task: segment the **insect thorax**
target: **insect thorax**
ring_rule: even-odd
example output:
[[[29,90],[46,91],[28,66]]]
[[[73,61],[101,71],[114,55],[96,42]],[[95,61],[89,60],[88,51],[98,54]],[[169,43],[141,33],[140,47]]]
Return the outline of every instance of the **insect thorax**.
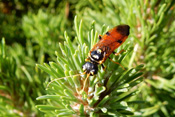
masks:
[[[90,54],[90,61],[94,63],[99,64],[99,60],[100,62],[104,57],[104,52],[100,49],[99,49],[92,51]]]

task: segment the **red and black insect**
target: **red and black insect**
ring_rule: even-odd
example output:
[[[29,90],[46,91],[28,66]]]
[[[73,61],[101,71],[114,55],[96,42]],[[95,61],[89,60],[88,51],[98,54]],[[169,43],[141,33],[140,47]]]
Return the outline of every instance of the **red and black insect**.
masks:
[[[117,26],[107,32],[106,33],[106,34],[102,36],[100,35],[99,37],[100,41],[94,45],[92,49],[90,51],[87,59],[85,60],[90,62],[86,62],[82,67],[82,68],[84,72],[85,73],[81,74],[77,74],[73,76],[77,76],[82,75],[84,74],[87,74],[87,76],[84,82],[83,91],[85,87],[85,85],[87,80],[90,75],[92,76],[96,74],[97,74],[98,70],[98,65],[100,64],[104,69],[104,65],[103,64],[106,60],[108,58],[113,62],[120,65],[119,63],[114,61],[109,57],[112,53],[116,55],[120,54],[122,52],[116,53],[113,51],[118,48],[122,43],[124,43],[127,38],[129,34],[129,29],[131,28],[127,25],[120,25],[118,26]],[[66,78],[66,77],[62,77],[62,78],[55,79],[50,82],[47,86],[48,87],[50,83],[59,79],[61,79]],[[68,77],[72,77],[70,76],[66,76]]]
[[[106,34],[102,36],[100,35],[99,37],[100,41],[94,45],[92,49],[90,51],[87,59],[85,60],[91,62],[86,62],[82,67],[84,72],[92,76],[96,74],[97,74],[98,70],[98,65],[101,64],[104,69],[104,65],[103,64],[106,60],[108,57],[111,61],[113,60],[109,57],[112,53],[116,55],[121,54],[119,53],[115,53],[114,50],[118,48],[122,43],[124,43],[127,38],[129,34],[129,29],[131,28],[127,25],[121,25],[117,26],[107,32],[106,33]],[[116,63],[120,65],[119,63],[115,62]]]

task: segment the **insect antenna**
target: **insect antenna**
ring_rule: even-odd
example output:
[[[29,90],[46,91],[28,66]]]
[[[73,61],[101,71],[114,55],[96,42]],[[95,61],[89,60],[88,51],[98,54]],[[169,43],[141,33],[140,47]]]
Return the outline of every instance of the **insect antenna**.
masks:
[[[57,78],[53,80],[48,83],[46,89],[50,86],[49,85],[55,81],[60,80],[66,78],[75,77],[73,76],[78,76],[86,74],[85,72],[83,73],[74,75],[68,76]]]

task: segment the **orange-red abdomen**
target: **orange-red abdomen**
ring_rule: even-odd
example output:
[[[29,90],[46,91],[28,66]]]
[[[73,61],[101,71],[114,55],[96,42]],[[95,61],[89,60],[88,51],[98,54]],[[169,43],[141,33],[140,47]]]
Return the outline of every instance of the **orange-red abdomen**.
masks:
[[[90,51],[90,55],[92,51],[95,51],[99,49],[103,51],[104,53],[105,51],[105,54],[102,61],[100,61],[100,64],[104,62],[116,48],[117,48],[123,43],[124,43],[127,38],[129,34],[129,29],[131,28],[127,25],[121,25],[117,26],[110,30],[103,36],[102,37],[100,41],[96,44],[94,46]]]

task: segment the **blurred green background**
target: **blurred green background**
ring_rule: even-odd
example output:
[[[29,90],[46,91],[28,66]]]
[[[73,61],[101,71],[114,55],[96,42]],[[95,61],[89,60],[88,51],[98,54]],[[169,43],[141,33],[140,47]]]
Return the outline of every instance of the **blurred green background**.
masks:
[[[48,63],[50,61],[56,61],[55,51],[60,51],[59,46],[59,42],[63,43],[65,38],[64,35],[66,31],[73,45],[77,46],[76,40],[75,36],[76,36],[74,17],[77,16],[77,20],[78,22],[82,21],[82,31],[84,39],[87,39],[87,32],[92,28],[90,24],[94,22],[96,31],[100,34],[103,26],[112,28],[113,27],[120,24],[128,24],[130,27],[130,36],[126,43],[129,43],[130,46],[134,48],[131,54],[127,55],[124,62],[122,64],[130,68],[143,64],[144,64],[143,75],[144,78],[142,83],[138,87],[138,93],[128,100],[138,100],[139,104],[135,105],[130,104],[134,112],[139,113],[144,116],[152,116],[156,117],[169,116],[175,116],[175,36],[175,19],[174,0],[133,0],[124,0],[122,1],[116,0],[39,0],[31,1],[33,0],[0,0],[0,37],[1,41],[0,62],[0,116],[42,116],[45,114],[34,107],[38,104],[46,104],[46,101],[37,101],[36,98],[43,95],[47,94],[45,82],[49,80],[49,75],[36,67],[36,64]]]

